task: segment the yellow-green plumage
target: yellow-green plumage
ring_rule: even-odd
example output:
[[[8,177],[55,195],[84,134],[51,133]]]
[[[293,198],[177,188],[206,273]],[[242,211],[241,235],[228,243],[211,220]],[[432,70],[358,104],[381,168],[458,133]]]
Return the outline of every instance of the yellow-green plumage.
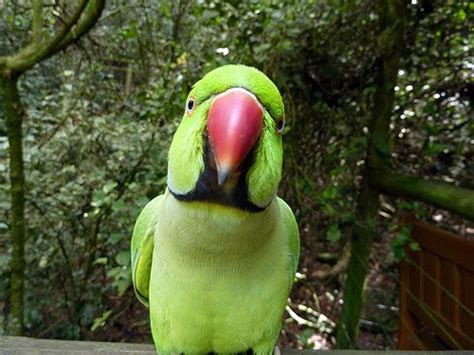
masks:
[[[281,137],[275,133],[275,121],[283,115],[283,104],[277,89],[265,75],[255,69],[243,66],[226,66],[213,71],[195,85],[191,93],[196,99],[198,105],[192,116],[185,116],[174,138],[169,159],[168,189],[145,207],[136,223],[132,240],[132,266],[134,286],[140,301],[149,303],[152,332],[157,351],[161,354],[182,353],[188,354],[223,353],[236,353],[251,350],[257,354],[272,354],[281,326],[282,316],[295,274],[299,256],[299,238],[297,225],[291,210],[285,202],[276,196],[276,189],[281,173]],[[244,87],[253,93],[265,107],[264,127],[255,151],[254,161],[246,176],[249,201],[263,208],[259,213],[210,201],[183,201],[176,198],[174,189],[193,191],[205,166],[203,158],[206,114],[213,96],[232,87]]]

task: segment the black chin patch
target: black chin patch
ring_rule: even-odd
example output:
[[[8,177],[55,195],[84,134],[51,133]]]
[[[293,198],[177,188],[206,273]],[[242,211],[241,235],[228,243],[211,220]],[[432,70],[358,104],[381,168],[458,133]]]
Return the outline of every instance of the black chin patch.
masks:
[[[240,352],[236,354],[238,355],[251,355],[255,354],[253,350],[251,349],[248,350],[243,352]],[[211,352],[209,353],[206,354],[208,355],[217,355],[217,353]]]
[[[238,208],[245,211],[254,212],[260,212],[266,209],[254,204],[248,200],[248,188],[246,178],[248,172],[254,161],[254,149],[250,152],[236,172],[234,174],[234,184],[232,188],[227,185],[221,186],[218,184],[216,167],[213,165],[214,159],[212,150],[209,146],[208,140],[206,139],[204,158],[205,167],[203,172],[199,177],[194,190],[185,194],[178,194],[169,189],[175,198],[181,201],[203,201],[212,202],[223,205]]]

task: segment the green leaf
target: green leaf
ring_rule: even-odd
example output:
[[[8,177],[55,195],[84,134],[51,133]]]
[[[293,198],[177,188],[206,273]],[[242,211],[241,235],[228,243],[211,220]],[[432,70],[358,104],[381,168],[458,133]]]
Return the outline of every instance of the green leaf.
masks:
[[[438,154],[449,148],[449,146],[445,144],[437,143],[433,142],[429,142],[425,150],[425,154],[429,155],[433,155]]]
[[[129,278],[121,278],[123,279],[116,280],[113,282],[113,286],[117,287],[118,295],[118,296],[122,296],[131,284],[131,279]]]
[[[406,253],[405,252],[404,247],[398,246],[394,247],[393,246],[392,250],[394,257],[397,261],[400,261],[406,257]]]
[[[342,212],[344,213],[340,213],[340,221],[347,223],[353,223],[356,219],[355,214],[352,212]]]
[[[105,201],[106,197],[104,193],[105,192],[98,190],[100,191],[94,191],[92,200],[91,205],[91,206],[95,207],[99,207],[103,205]]]
[[[0,271],[7,268],[10,262],[10,258],[9,254],[0,254]]]
[[[125,237],[125,234],[121,233],[112,233],[107,240],[106,243],[109,244],[113,245],[118,243],[119,242]]]
[[[107,194],[113,190],[118,185],[116,181],[109,181],[104,185],[102,189],[105,194]]]
[[[332,184],[324,189],[321,195],[321,197],[325,200],[330,200],[336,198],[338,192],[338,188]]]
[[[95,319],[91,328],[91,332],[92,330],[93,332],[99,328],[105,326],[107,320],[111,314],[112,312],[112,310],[106,310],[102,315]]]
[[[330,171],[330,175],[333,176],[337,176],[343,173],[347,170],[346,166],[338,166]]]
[[[307,345],[311,337],[314,333],[314,330],[310,328],[305,328],[299,335],[299,340],[300,340],[302,344]]]
[[[406,254],[405,250],[408,246],[411,250],[416,251],[420,250],[418,243],[412,240],[411,233],[411,225],[405,225],[399,232],[392,241],[392,250],[394,257],[397,261],[400,261],[406,257]]]
[[[126,205],[124,201],[120,200],[119,200],[112,202],[112,210],[115,211],[119,211],[124,210],[126,209]]]
[[[340,239],[341,235],[341,233],[338,225],[334,223],[335,224],[331,224],[326,234],[326,239],[334,243],[335,242],[336,242]]]
[[[120,252],[119,252],[116,257],[115,259],[118,265],[124,266],[128,266],[130,263],[130,251],[128,250],[124,250]]]
[[[94,262],[94,264],[99,265],[103,265],[107,264],[108,259],[106,258],[108,257],[101,257],[97,258]]]
[[[412,251],[419,251],[421,250],[420,245],[415,241],[411,241],[413,242],[410,242],[409,246]]]
[[[118,266],[107,271],[107,275],[112,279],[112,286],[116,288],[119,296],[123,295],[130,285],[132,284],[130,268],[126,266]]]
[[[334,208],[333,208],[331,204],[324,204],[322,207],[323,211],[329,216],[334,216],[336,212]]]

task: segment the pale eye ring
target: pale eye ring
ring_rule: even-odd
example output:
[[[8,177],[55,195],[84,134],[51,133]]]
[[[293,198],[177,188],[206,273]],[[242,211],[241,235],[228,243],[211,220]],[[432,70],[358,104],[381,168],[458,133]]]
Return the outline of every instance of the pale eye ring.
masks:
[[[188,113],[192,112],[195,106],[195,103],[193,98],[191,98],[187,101],[186,105],[186,109]]]
[[[283,130],[285,125],[285,120],[284,118],[280,118],[277,122],[276,124],[276,128],[278,133],[282,133]]]

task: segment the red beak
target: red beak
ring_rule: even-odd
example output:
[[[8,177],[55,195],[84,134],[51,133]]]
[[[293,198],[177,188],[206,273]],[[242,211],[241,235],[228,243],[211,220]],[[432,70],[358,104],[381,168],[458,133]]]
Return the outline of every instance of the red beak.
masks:
[[[227,91],[217,96],[212,103],[208,114],[207,127],[209,140],[214,153],[218,176],[218,184],[223,185],[231,173],[236,170],[256,143],[261,133],[263,124],[263,108],[254,95],[244,89],[238,88],[227,90]]]

